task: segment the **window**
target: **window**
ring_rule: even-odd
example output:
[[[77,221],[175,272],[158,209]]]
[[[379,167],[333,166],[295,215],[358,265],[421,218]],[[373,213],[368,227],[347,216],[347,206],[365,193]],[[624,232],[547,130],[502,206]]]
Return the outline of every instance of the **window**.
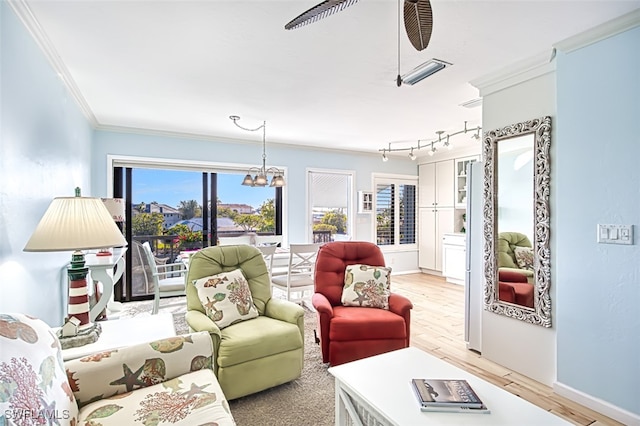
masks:
[[[152,284],[139,250],[143,242],[149,242],[158,263],[174,263],[179,251],[197,249],[215,244],[217,237],[238,235],[249,232],[261,235],[282,234],[282,188],[264,187],[248,187],[240,185],[246,171],[214,166],[157,162],[153,160],[128,158],[112,160],[113,191],[114,197],[126,198],[128,223],[125,223],[125,232],[128,242],[126,283],[117,287],[114,296],[119,301],[148,299],[153,292]]]
[[[416,244],[417,213],[416,208],[416,194],[417,184],[416,179],[400,179],[375,177],[375,212],[376,216],[375,229],[376,243],[381,246],[407,246]]]
[[[309,202],[311,241],[316,242],[325,242],[341,240],[350,240],[353,236],[353,210],[352,193],[353,172],[347,171],[317,170],[308,170],[308,184]]]

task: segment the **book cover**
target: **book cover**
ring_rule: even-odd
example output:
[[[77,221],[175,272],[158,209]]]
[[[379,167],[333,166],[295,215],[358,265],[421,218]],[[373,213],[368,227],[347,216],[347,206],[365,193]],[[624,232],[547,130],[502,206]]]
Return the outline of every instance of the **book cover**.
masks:
[[[453,407],[482,408],[484,404],[471,387],[466,380],[456,379],[412,379],[412,385],[422,407]]]

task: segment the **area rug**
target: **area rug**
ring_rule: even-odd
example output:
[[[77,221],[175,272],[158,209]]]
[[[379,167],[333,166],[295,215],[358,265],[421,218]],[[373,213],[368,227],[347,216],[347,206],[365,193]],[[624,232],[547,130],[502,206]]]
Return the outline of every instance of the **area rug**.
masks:
[[[261,392],[230,401],[231,410],[238,426],[273,426],[306,425],[328,426],[334,424],[334,379],[327,371],[327,365],[322,363],[321,351],[319,345],[315,343],[314,332],[316,328],[316,314],[305,308],[305,343],[303,372],[299,379]],[[189,332],[184,316],[186,309],[185,297],[161,299],[159,311],[172,313],[177,334]],[[128,317],[151,314],[152,301],[125,303],[121,311],[116,314],[120,317]]]

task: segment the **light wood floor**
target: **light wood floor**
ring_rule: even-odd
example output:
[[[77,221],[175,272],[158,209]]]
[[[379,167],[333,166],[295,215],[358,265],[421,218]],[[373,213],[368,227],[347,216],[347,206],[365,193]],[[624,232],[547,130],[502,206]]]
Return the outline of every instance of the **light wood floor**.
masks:
[[[464,341],[464,286],[447,283],[440,277],[425,274],[393,275],[392,282],[392,291],[408,297],[413,303],[411,331],[411,345],[430,353],[478,376],[496,385],[504,387],[508,391],[577,425],[623,425],[616,421],[558,395],[549,387],[483,358],[478,353],[468,350]]]

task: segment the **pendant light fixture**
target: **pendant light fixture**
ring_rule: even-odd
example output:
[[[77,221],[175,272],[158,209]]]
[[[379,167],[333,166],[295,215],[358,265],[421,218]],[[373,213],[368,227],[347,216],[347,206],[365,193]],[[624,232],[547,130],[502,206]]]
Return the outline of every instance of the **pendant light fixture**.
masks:
[[[233,115],[229,117],[238,128],[247,131],[257,131],[262,129],[262,163],[261,167],[251,167],[248,171],[241,184],[245,186],[260,187],[264,187],[268,185],[271,187],[281,187],[285,186],[285,181],[283,176],[284,172],[279,169],[274,167],[266,168],[266,121],[263,121],[263,124],[255,128],[246,128],[238,124],[239,116]],[[270,184],[268,176],[272,176]],[[256,173],[254,177],[252,177],[252,173]]]

